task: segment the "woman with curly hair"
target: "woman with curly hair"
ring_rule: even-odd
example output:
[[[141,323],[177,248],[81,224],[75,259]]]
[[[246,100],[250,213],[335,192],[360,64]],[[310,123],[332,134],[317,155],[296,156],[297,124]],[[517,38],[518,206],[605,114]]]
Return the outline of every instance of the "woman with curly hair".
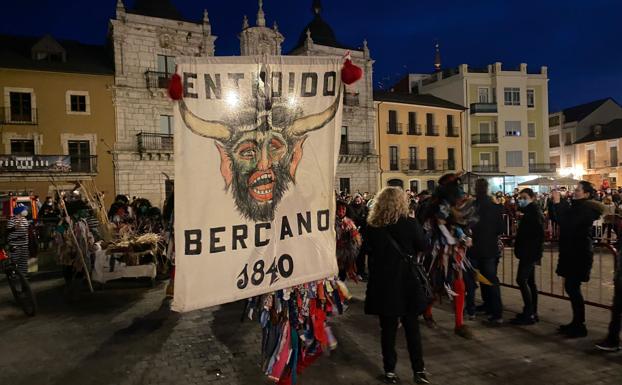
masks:
[[[415,382],[419,384],[429,383],[425,373],[417,311],[422,307],[417,301],[416,290],[418,282],[403,255],[415,255],[424,250],[425,243],[423,229],[414,218],[410,218],[407,197],[404,191],[395,187],[386,187],[379,193],[368,217],[368,226],[365,241],[365,245],[369,260],[369,279],[366,292],[365,313],[379,316],[381,331],[381,344],[386,383],[397,383],[398,379],[395,373],[397,354],[395,349],[396,335],[399,321],[403,325]]]

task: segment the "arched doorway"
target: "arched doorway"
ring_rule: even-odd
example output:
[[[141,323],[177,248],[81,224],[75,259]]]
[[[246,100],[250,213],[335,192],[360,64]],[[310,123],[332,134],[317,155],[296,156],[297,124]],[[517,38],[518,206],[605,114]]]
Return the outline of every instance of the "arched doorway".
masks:
[[[400,179],[391,179],[387,181],[387,185],[393,187],[399,187],[403,189],[404,188],[404,184],[402,180]]]

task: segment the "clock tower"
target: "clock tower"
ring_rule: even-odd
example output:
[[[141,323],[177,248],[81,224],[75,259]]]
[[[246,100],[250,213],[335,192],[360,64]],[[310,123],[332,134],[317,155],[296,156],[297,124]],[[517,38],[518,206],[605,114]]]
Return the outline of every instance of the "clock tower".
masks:
[[[266,27],[266,20],[263,8],[263,0],[259,0],[259,7],[256,22],[256,26],[253,27],[249,26],[248,18],[244,16],[241,33],[239,34],[240,44],[240,52],[242,56],[255,55],[281,55],[281,45],[284,40],[283,35],[279,32],[277,24],[275,20],[272,28]]]

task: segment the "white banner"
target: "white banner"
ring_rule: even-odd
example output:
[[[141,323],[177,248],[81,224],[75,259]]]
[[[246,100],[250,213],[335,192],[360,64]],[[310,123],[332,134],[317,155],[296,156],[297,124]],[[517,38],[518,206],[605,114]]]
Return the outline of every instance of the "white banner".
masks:
[[[336,275],[334,215],[335,203],[333,185],[338,154],[342,114],[340,69],[342,60],[329,58],[274,56],[249,56],[243,57],[181,58],[177,63],[183,86],[183,99],[175,104],[175,223],[176,271],[173,310],[187,311],[229,302]]]

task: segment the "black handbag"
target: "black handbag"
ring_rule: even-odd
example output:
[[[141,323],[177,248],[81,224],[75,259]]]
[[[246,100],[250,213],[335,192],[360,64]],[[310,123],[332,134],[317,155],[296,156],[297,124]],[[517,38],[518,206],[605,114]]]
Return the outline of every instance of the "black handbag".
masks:
[[[423,265],[417,261],[416,257],[412,255],[404,253],[397,242],[390,233],[387,232],[389,240],[393,247],[399,254],[409,268],[416,282],[415,294],[416,300],[416,311],[417,315],[423,314],[425,310],[433,301],[433,293],[427,274]]]

